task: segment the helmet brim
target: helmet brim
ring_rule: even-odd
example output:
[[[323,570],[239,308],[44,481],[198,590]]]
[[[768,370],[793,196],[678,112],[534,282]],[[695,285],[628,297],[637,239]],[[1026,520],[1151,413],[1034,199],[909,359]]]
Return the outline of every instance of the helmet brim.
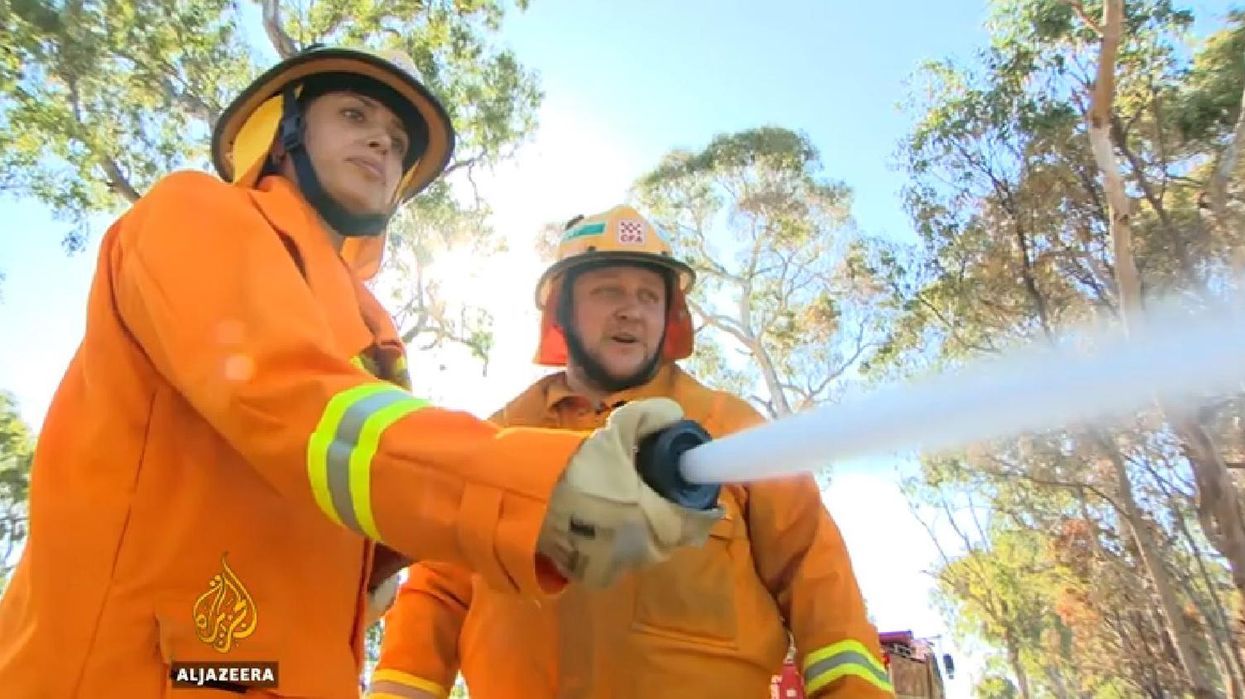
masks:
[[[577,255],[560,260],[545,270],[537,284],[535,300],[538,309],[543,309],[548,302],[551,291],[558,279],[571,269],[586,265],[615,264],[632,264],[660,266],[674,273],[679,291],[686,295],[695,283],[695,272],[690,266],[669,256],[629,251],[612,251],[608,250],[591,252]]]

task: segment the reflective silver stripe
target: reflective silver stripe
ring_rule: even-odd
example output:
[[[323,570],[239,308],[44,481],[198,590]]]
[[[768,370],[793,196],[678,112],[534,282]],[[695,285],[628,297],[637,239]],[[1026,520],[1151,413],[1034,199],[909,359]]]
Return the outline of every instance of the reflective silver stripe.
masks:
[[[889,682],[889,677],[876,669],[874,662],[869,656],[853,651],[845,651],[813,664],[806,669],[804,674],[806,681],[842,665],[854,664],[868,669],[874,676],[883,681]]]
[[[870,656],[854,650],[845,650],[813,663],[805,668],[803,675],[806,684],[814,684],[817,678],[833,671],[838,668],[850,665],[865,671],[874,678],[877,682],[886,687],[890,687],[890,679],[888,675],[878,670],[877,661]]]
[[[307,473],[312,493],[318,506],[334,522],[350,528],[376,541],[382,541],[375,518],[372,501],[372,462],[385,431],[397,421],[429,404],[386,382],[377,382],[353,386],[334,395],[327,404],[316,428],[310,436],[307,449]]]
[[[356,531],[362,531],[354,506],[350,478],[350,458],[359,442],[364,425],[370,417],[385,408],[398,402],[411,400],[411,395],[396,390],[380,392],[362,399],[348,407],[341,419],[327,453],[327,473],[328,487],[334,507],[343,524]]]

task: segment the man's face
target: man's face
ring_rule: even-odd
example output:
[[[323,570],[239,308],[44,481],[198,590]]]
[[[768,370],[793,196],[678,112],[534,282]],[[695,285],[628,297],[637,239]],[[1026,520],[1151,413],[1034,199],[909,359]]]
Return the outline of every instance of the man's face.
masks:
[[[388,212],[403,173],[403,160],[410,145],[403,124],[393,112],[374,99],[348,92],[330,92],[312,100],[305,111],[305,142],[312,163],[326,193],[352,213],[359,215],[383,214]]]
[[[575,330],[586,353],[600,365],[612,379],[620,380],[634,375],[644,369],[660,349],[666,318],[666,285],[662,275],[653,270],[640,267],[618,265],[587,270],[576,276],[571,292]]]

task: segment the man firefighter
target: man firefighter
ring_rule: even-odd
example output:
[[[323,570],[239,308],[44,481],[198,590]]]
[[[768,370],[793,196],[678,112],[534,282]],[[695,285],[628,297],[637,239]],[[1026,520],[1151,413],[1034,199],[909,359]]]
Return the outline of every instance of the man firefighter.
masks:
[[[894,696],[875,627],[871,624],[844,543],[810,476],[722,487],[718,504],[725,512],[703,548],[679,551],[665,562],[626,576],[604,590],[571,584],[556,600],[534,601],[489,588],[485,580],[451,564],[428,561],[414,564],[386,618],[381,656],[370,685],[371,699],[444,698],[460,669],[473,699],[660,699],[664,697],[766,697],[793,638],[808,696],[865,699]],[[695,278],[690,267],[674,258],[663,235],[631,208],[620,207],[567,225],[558,250],[558,259],[540,278],[535,299],[543,314],[536,363],[566,368],[535,383],[490,418],[501,425],[590,430],[640,399],[669,396],[715,438],[761,422],[761,416],[743,400],[705,387],[674,363],[693,351],[693,332],[685,298]]]
[[[409,393],[402,346],[390,317],[362,283],[378,270],[387,223],[397,208],[441,175],[455,139],[446,112],[400,61],[356,50],[312,47],[265,72],[226,108],[213,132],[212,156],[221,178],[184,171],[162,179],[111,227],[104,238],[88,305],[85,337],[56,393],[39,439],[32,472],[29,541],[0,606],[0,693],[7,697],[164,697],[178,678],[177,664],[197,661],[213,671],[203,697],[248,691],[246,681],[276,681],[280,697],[357,698],[370,590],[412,560],[435,559],[471,569],[485,585],[529,598],[557,593],[569,580],[604,586],[624,571],[661,560],[679,546],[702,543],[715,518],[664,502],[638,480],[630,453],[640,437],[683,417],[673,401],[646,401],[592,433],[498,427],[465,414],[435,408]],[[277,663],[275,668],[223,669],[228,661]]]

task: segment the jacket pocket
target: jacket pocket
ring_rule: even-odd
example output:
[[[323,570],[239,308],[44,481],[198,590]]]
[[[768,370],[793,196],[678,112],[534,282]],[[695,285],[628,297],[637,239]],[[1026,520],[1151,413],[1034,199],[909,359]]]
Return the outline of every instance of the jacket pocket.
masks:
[[[715,524],[702,548],[679,550],[667,561],[637,573],[633,620],[633,630],[639,633],[659,635],[690,642],[732,648],[736,647],[738,630],[736,556],[746,555],[746,547],[740,539],[746,536],[739,514],[732,504],[727,504],[724,518]]]

